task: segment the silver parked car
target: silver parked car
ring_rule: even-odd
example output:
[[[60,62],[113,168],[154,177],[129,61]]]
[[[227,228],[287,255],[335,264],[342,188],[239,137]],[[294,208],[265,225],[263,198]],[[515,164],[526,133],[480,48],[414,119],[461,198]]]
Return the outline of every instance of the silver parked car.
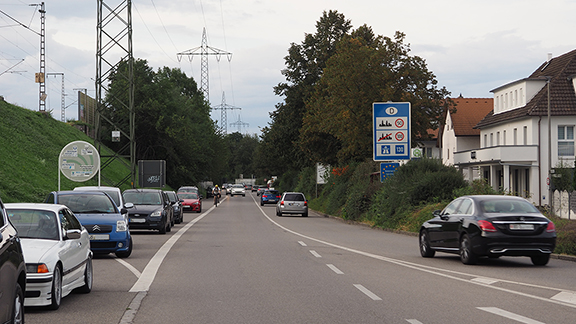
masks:
[[[287,192],[282,195],[280,200],[276,206],[276,215],[281,216],[284,214],[300,214],[304,217],[308,217],[308,210],[307,201],[304,194],[299,192]]]

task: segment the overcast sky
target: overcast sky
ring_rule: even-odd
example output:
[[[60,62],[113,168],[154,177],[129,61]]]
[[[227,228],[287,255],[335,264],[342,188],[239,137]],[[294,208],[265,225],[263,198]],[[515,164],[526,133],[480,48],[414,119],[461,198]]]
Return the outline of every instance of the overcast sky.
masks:
[[[281,71],[285,67],[284,58],[291,43],[301,43],[306,33],[315,33],[315,24],[326,10],[337,10],[352,22],[353,29],[366,24],[377,34],[392,37],[396,31],[404,32],[413,54],[424,58],[437,79],[440,87],[444,86],[456,97],[480,98],[492,97],[491,90],[511,81],[527,77],[546,59],[548,52],[556,57],[576,48],[573,35],[576,28],[576,0],[406,0],[400,1],[360,0],[133,0],[133,57],[146,59],[154,71],[161,67],[180,68],[200,84],[200,56],[195,56],[191,63],[186,57],[179,61],[176,54],[200,46],[204,26],[207,31],[209,46],[233,53],[231,61],[209,57],[210,102],[212,106],[221,105],[224,92],[227,105],[242,108],[227,112],[228,123],[240,122],[246,126],[240,128],[241,133],[260,134],[260,129],[270,122],[269,114],[282,99],[273,93],[273,87],[284,80]],[[66,119],[77,119],[76,89],[86,88],[90,96],[95,97],[97,0],[45,0],[46,18],[46,73],[64,73]],[[23,0],[0,0],[0,94],[9,102],[37,111],[39,87],[34,81],[34,73],[39,71],[40,19],[38,8]],[[57,120],[61,119],[61,76],[48,76],[46,86],[47,98],[46,107]],[[108,0],[104,4],[114,7],[122,1]],[[228,133],[238,131],[238,126],[228,125]],[[212,113],[213,119],[220,121],[220,110]]]

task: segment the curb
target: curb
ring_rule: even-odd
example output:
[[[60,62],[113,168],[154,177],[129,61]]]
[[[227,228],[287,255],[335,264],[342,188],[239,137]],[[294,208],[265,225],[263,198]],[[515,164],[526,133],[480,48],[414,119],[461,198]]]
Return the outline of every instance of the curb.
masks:
[[[334,216],[309,209],[316,215],[339,220],[347,224],[353,225],[357,225],[371,228],[377,230],[399,234],[417,237],[419,233],[405,231],[374,227],[368,224],[363,223],[355,221],[347,220],[340,217]],[[551,258],[556,259],[567,261],[576,262],[576,256],[563,254],[555,254],[551,254]]]

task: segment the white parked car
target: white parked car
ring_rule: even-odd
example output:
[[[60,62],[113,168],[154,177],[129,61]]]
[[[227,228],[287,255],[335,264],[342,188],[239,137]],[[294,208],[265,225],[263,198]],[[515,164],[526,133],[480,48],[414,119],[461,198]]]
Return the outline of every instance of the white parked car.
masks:
[[[93,281],[92,254],[88,232],[81,224],[70,209],[64,205],[52,204],[8,203],[5,207],[10,221],[17,229],[21,241],[26,267],[26,289],[25,306],[47,306],[51,309],[58,309],[62,299],[75,289],[80,292],[87,293],[91,292]]]
[[[240,195],[245,196],[245,189],[244,185],[240,184],[234,184],[233,186],[232,184],[230,195],[232,196],[236,195]]]

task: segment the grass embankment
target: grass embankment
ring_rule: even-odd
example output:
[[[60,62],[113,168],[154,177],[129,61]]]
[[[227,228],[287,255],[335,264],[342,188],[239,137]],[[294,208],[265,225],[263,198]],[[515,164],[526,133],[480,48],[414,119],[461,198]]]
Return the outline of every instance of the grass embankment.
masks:
[[[50,191],[58,190],[58,158],[62,148],[71,142],[80,140],[94,144],[93,140],[72,125],[58,121],[47,114],[33,111],[12,105],[0,100],[0,197],[3,202],[42,202]],[[114,183],[119,183],[130,171],[120,161],[115,161],[103,171],[103,175]],[[70,190],[77,186],[98,185],[97,176],[87,182],[74,182],[61,175],[60,190]],[[101,155],[110,155],[112,152],[104,148]],[[106,183],[103,178],[100,185],[109,185],[112,183]],[[125,184],[121,189],[127,189],[131,184]]]

